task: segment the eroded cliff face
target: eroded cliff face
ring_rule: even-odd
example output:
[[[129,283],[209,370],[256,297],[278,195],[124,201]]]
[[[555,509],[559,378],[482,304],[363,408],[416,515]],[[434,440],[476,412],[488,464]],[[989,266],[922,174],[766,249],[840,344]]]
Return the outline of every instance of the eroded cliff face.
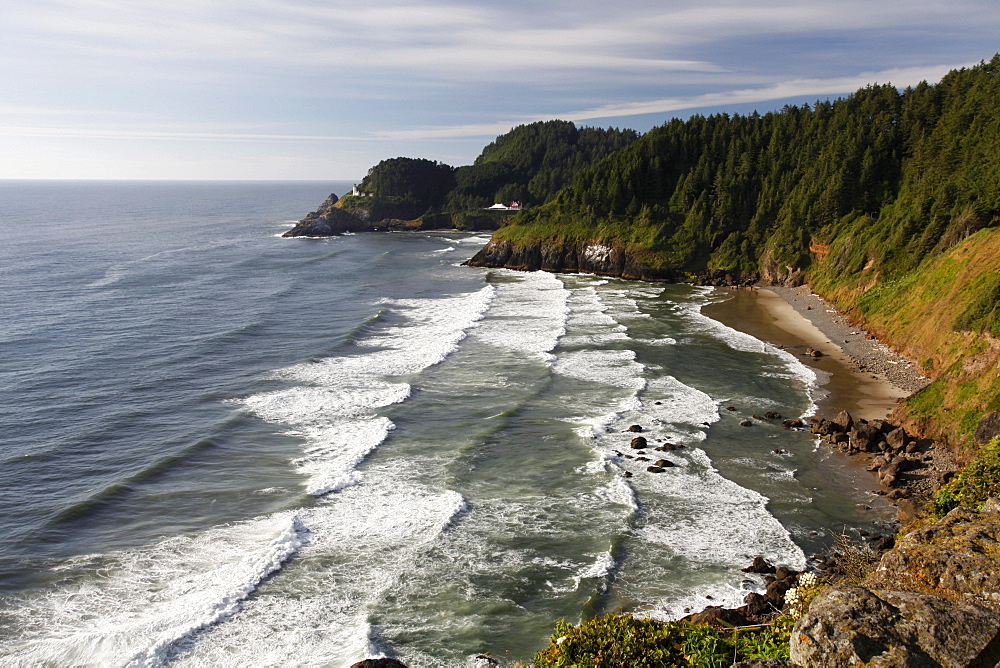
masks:
[[[471,259],[463,264],[470,266],[506,268],[527,271],[543,271],[567,273],[583,273],[619,277],[625,279],[664,282],[690,282],[709,285],[737,285],[752,284],[760,278],[755,275],[748,276],[720,270],[709,270],[693,273],[655,267],[647,262],[640,251],[614,241],[583,241],[569,240],[544,244],[521,245],[505,239],[493,239]]]

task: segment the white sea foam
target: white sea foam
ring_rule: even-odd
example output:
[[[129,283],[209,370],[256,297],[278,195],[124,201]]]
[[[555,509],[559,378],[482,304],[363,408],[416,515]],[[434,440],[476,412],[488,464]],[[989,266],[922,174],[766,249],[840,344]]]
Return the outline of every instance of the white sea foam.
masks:
[[[338,491],[360,482],[360,475],[355,468],[373,450],[383,441],[394,426],[388,418],[378,417],[371,419],[339,423],[316,427],[304,427],[300,433],[309,445],[305,451],[305,456],[293,462],[301,473],[307,476],[306,493],[316,496]]]
[[[487,311],[495,296],[496,288],[487,286],[478,291],[459,296],[433,299],[383,300],[384,312],[403,318],[403,324],[379,329],[355,343],[356,353],[297,365],[274,372],[274,376],[291,384],[288,388],[249,396],[242,402],[249,411],[266,421],[288,425],[291,433],[305,439],[304,457],[295,461],[298,470],[304,474],[307,493],[317,495],[340,491],[361,481],[361,474],[355,469],[387,436],[394,426],[387,418],[376,415],[378,409],[405,401],[410,395],[410,385],[396,379],[417,373],[446,359]]]
[[[804,568],[804,554],[792,541],[788,531],[766,510],[768,499],[721,476],[711,465],[710,459],[700,448],[688,448],[685,455],[690,465],[687,472],[681,475],[663,474],[649,480],[649,484],[656,493],[670,499],[671,513],[682,521],[648,524],[639,532],[646,541],[667,546],[691,561],[735,565],[745,562],[748,554],[762,554],[795,568]]]
[[[669,337],[662,337],[660,338],[652,339],[646,338],[636,339],[636,341],[647,345],[656,346],[672,346],[677,345],[676,339]]]
[[[621,433],[631,424],[640,424],[651,448],[660,440],[684,441],[689,447],[659,455],[675,465],[656,475],[646,473],[646,463],[618,456],[608,463],[634,473],[633,478],[616,477],[608,487],[608,501],[632,505],[634,518],[641,504],[646,512],[632,534],[659,554],[677,555],[694,569],[724,567],[734,570],[747,562],[747,555],[761,554],[796,568],[804,564],[804,555],[791,539],[789,533],[766,509],[768,499],[721,476],[713,467],[705,452],[690,443],[706,438],[704,425],[720,420],[718,404],[711,396],[670,376],[658,376],[647,366],[644,373],[654,375],[614,412],[575,420],[582,423],[577,431],[603,456],[597,461],[603,463],[615,449],[624,450],[633,434]],[[567,365],[577,377],[615,385],[627,385],[616,378],[635,377],[643,368],[628,351],[614,351],[618,357],[601,358],[610,352],[585,351],[578,358],[563,353],[553,370],[564,371]],[[699,610],[707,604],[706,594],[714,597],[712,604],[729,601],[738,606],[746,592],[729,582],[720,580],[699,587],[695,592],[657,602],[650,613],[661,617],[674,615],[685,607]],[[612,360],[632,371],[616,377]]]
[[[609,342],[628,340],[627,329],[608,314],[609,307],[604,304],[596,287],[592,285],[574,289],[568,303],[570,314],[567,320],[567,328],[573,334],[562,337],[563,345],[577,345],[598,346]]]
[[[496,295],[487,317],[472,334],[477,340],[497,348],[519,353],[539,355],[548,360],[548,355],[555,347],[564,333],[569,310],[567,304],[569,293],[560,279],[546,272],[519,273],[518,272],[497,272],[509,280],[496,284]]]
[[[588,350],[568,351],[560,354],[553,367],[553,371],[559,374],[585,381],[639,391],[646,387],[646,381],[642,376],[643,366],[635,361],[636,355],[632,350],[597,350]]]
[[[480,236],[472,236],[460,238],[455,240],[457,243],[468,244],[483,244],[488,243],[492,238],[488,236]]]
[[[87,285],[86,288],[96,288],[105,287],[113,284],[119,281],[126,273],[124,268],[120,266],[115,266],[107,269],[103,277]]]
[[[708,394],[687,385],[670,376],[664,376],[651,381],[644,395],[647,410],[658,419],[666,422],[699,426],[705,423],[713,423],[719,420],[718,404]],[[658,406],[655,401],[661,402]]]
[[[383,468],[367,483],[322,499],[316,507],[301,514],[310,531],[310,540],[302,550],[283,585],[260,590],[229,623],[215,627],[210,634],[203,635],[179,657],[179,663],[197,665],[233,665],[236,657],[241,665],[348,665],[362,659],[383,655],[388,651],[369,617],[384,604],[384,598],[404,589],[416,562],[469,511],[465,499],[454,491],[430,489],[408,482],[405,467]]]
[[[74,579],[9,611],[25,632],[13,653],[5,655],[5,660],[20,664],[151,666],[165,663],[175,646],[236,613],[264,579],[276,572],[303,547],[307,531],[294,513],[280,513],[273,516],[213,529],[192,537],[174,537],[153,546],[102,557],[91,556],[74,559],[64,570],[96,570],[102,577],[79,582]]]
[[[619,566],[610,549],[596,556],[595,560],[583,569],[573,578],[574,584],[574,588],[578,588],[583,580],[592,579],[606,579]],[[606,583],[602,583],[598,590],[604,590],[606,587]]]

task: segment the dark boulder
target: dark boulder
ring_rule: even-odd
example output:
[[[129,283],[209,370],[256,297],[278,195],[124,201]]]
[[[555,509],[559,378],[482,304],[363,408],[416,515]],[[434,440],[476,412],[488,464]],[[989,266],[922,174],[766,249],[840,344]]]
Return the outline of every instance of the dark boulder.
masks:
[[[878,476],[880,483],[888,487],[895,485],[898,481],[900,475],[906,471],[914,468],[914,462],[907,458],[905,455],[901,454],[888,461],[878,469]]]
[[[897,427],[890,422],[885,420],[877,419],[870,422],[884,434],[887,434],[895,430]]]
[[[810,428],[812,433],[823,436],[828,435],[831,431],[833,423],[821,417],[814,416],[809,419]]]
[[[388,658],[382,657],[384,658],[368,659],[360,661],[351,665],[350,668],[407,668],[405,664],[395,659]]]
[[[878,452],[881,450],[880,445],[883,440],[882,432],[870,424],[859,422],[854,424],[852,429],[849,430],[849,443],[853,451],[862,452]]]
[[[764,417],[771,420],[778,420],[782,419],[782,415],[775,411],[768,411],[764,413]]]
[[[768,603],[780,609],[784,606],[784,595],[792,585],[784,580],[775,579],[767,585],[764,596]]]
[[[740,426],[746,427],[750,427],[753,423],[749,420],[744,420],[740,422]]]
[[[709,606],[700,612],[688,616],[682,619],[692,624],[709,624],[717,626],[745,626],[751,623],[744,614],[737,609],[729,609],[719,606]]]
[[[801,419],[787,419],[782,422],[782,426],[786,429],[798,429],[804,427],[804,424]]]
[[[669,460],[661,459],[656,461],[654,465],[661,468],[666,468],[675,466],[675,464]]]
[[[841,411],[831,422],[833,430],[843,432],[849,432],[854,425],[855,421],[848,411]]]
[[[775,573],[775,567],[762,556],[758,556],[754,558],[752,565],[742,569],[743,572],[762,574],[771,573]]]
[[[635,433],[642,432],[643,430],[641,426],[636,424],[637,425],[632,425],[625,431]]]
[[[755,592],[752,592],[747,594],[744,600],[745,605],[743,607],[747,616],[752,617],[757,617],[775,611],[767,601],[763,595]]]
[[[885,435],[886,446],[889,451],[898,452],[904,449],[909,444],[909,437],[904,428],[899,427]]]
[[[663,467],[651,466],[647,466],[647,471],[651,473],[660,473],[664,472],[665,469]]]
[[[974,437],[977,443],[981,445],[986,445],[995,437],[1000,435],[1000,412],[991,412],[982,416],[978,422]]]
[[[636,437],[631,440],[630,445],[631,449],[643,449],[648,447],[648,444],[646,438],[639,436],[641,437]]]

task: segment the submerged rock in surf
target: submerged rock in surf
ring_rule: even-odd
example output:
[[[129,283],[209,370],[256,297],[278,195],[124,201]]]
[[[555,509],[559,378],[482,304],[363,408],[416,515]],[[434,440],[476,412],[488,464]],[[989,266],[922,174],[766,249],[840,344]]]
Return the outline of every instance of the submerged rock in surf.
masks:
[[[380,658],[372,659],[366,659],[351,665],[350,668],[407,668],[407,666],[398,660],[384,657]]]

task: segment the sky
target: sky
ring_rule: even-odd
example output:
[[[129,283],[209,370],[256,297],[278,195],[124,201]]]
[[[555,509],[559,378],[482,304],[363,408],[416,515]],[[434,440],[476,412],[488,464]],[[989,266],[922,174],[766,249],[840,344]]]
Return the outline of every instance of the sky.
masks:
[[[571,120],[581,126],[633,128],[641,132],[692,113],[749,113],[844,96],[871,83],[889,83],[903,88],[991,58],[1000,48],[1000,0],[612,0],[420,0],[3,0],[0,4],[0,179],[358,180],[379,160],[400,156],[427,158],[457,166],[471,163],[488,142],[519,124],[551,119]]]

